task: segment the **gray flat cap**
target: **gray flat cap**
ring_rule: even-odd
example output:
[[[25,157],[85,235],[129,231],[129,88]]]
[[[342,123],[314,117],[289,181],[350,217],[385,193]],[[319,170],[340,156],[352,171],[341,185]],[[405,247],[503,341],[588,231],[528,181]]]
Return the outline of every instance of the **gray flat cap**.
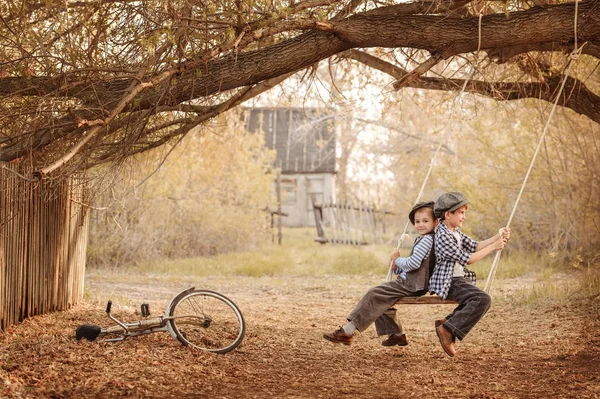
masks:
[[[462,193],[458,192],[449,192],[440,196],[435,203],[434,212],[437,218],[441,218],[445,212],[452,212],[465,205],[468,204],[468,200],[466,198]]]
[[[434,207],[434,202],[432,201],[429,201],[425,202],[420,202],[414,205],[409,214],[409,218],[410,222],[414,225],[415,224],[414,219],[416,211],[420,209],[428,207],[433,209]],[[435,218],[435,214],[434,212],[434,216]]]

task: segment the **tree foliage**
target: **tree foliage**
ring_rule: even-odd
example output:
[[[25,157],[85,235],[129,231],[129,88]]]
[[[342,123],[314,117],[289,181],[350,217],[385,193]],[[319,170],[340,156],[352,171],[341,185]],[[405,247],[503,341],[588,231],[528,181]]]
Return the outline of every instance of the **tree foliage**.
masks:
[[[270,205],[273,176],[271,168],[275,153],[266,149],[262,135],[246,133],[239,114],[220,117],[202,130],[193,132],[174,148],[168,151],[157,149],[130,158],[115,175],[113,168],[97,168],[92,173],[97,181],[106,176],[106,190],[97,190],[96,209],[92,216],[88,257],[91,264],[113,266],[154,259],[205,256],[252,249],[268,236],[268,214],[263,211]]]
[[[84,169],[155,148],[184,135],[191,129],[265,91],[292,75],[325,60],[359,62],[388,74],[396,89],[411,87],[448,91],[459,90],[476,58],[479,73],[468,82],[466,90],[502,101],[532,97],[551,101],[565,69],[555,60],[570,53],[574,45],[574,18],[577,14],[577,40],[585,57],[596,63],[600,57],[600,0],[588,0],[576,4],[542,0],[497,2],[429,1],[404,2],[360,0],[309,0],[277,2],[270,0],[200,0],[190,1],[150,0],[46,1],[37,3],[23,0],[0,4],[0,93],[2,97],[0,161],[18,161],[36,176]],[[591,76],[568,77],[566,93],[559,103],[600,123],[600,98],[586,80]],[[462,74],[448,65],[462,65]]]
[[[522,249],[549,254],[559,259],[580,259],[576,265],[597,265],[600,254],[597,249],[600,235],[600,195],[596,182],[600,176],[600,138],[598,125],[566,108],[558,111],[552,120],[519,202],[516,202],[544,126],[548,121],[551,106],[531,99],[509,104],[501,104],[468,95],[459,97],[454,103],[430,95],[425,98],[414,95],[409,99],[417,103],[409,106],[407,99],[403,100],[402,112],[386,116],[400,125],[408,125],[413,121],[415,112],[441,108],[440,104],[453,104],[455,116],[449,122],[441,118],[430,118],[427,125],[415,125],[410,129],[420,139],[408,138],[400,131],[389,131],[387,144],[390,169],[394,176],[388,183],[397,194],[387,198],[401,214],[406,214],[414,202],[427,170],[428,165],[440,140],[446,144],[448,150],[439,152],[425,189],[424,199],[434,199],[445,191],[462,191],[471,200],[465,229],[476,238],[493,236],[499,227],[507,224],[514,210],[511,222],[513,237],[509,250]]]

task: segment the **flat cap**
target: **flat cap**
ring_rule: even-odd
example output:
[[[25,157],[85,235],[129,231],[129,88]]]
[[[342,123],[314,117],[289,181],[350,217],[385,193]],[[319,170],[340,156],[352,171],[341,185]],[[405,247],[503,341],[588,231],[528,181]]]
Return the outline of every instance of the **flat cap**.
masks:
[[[428,207],[433,209],[434,209],[434,202],[432,201],[429,201],[425,202],[420,202],[414,205],[409,214],[409,218],[410,222],[414,225],[415,224],[414,219],[416,211],[420,209]],[[435,214],[434,212],[434,216],[435,218]]]
[[[440,196],[435,203],[434,212],[436,217],[441,218],[445,212],[452,212],[469,203],[466,198],[462,193],[458,192],[449,192]]]

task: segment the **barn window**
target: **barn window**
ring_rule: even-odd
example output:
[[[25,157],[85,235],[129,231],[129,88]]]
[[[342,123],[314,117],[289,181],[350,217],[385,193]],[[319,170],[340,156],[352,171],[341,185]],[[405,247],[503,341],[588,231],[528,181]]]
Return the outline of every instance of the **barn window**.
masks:
[[[282,203],[293,204],[297,202],[297,180],[294,178],[281,178],[281,197]]]

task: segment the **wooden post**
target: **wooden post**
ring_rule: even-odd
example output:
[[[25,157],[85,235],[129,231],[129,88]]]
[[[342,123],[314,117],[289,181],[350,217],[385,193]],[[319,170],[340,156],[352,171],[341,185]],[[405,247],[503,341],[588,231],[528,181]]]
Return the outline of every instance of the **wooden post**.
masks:
[[[277,181],[276,188],[277,194],[278,216],[278,244],[281,245],[282,243],[282,216],[281,195],[281,172],[278,172],[277,177]]]
[[[275,242],[274,225],[274,213],[270,211],[271,230],[272,242],[273,243]]]
[[[326,243],[330,241],[326,233],[325,228],[323,224],[323,204],[317,205],[315,202],[315,195],[311,193],[311,201],[313,208],[313,210],[317,232],[319,240],[318,241],[322,243]]]
[[[332,216],[334,223],[335,238],[335,242],[338,243],[343,244],[342,233],[340,229],[341,228],[341,224],[339,219],[338,210],[338,204],[334,204],[332,201],[331,205],[331,208]]]
[[[324,238],[324,233],[322,227],[322,217],[321,206],[317,206],[315,202],[315,196],[314,194],[310,194],[311,206],[312,204],[314,218],[315,222],[315,226],[317,230],[317,234],[319,238]]]
[[[352,234],[351,235],[354,245],[358,245],[360,244],[359,237],[359,232],[358,232],[356,220],[354,206],[352,203],[349,208],[351,219],[351,223],[352,225],[351,230]]]
[[[335,215],[333,211],[333,202],[331,196],[330,198],[329,210],[330,218],[329,216],[330,224],[330,229],[332,238],[331,239],[331,243],[335,245],[337,237],[336,233],[336,230],[337,224],[335,220]]]
[[[337,220],[337,215],[335,207],[337,205],[332,202],[331,202],[329,206],[330,206],[330,210],[332,219],[332,229],[335,243],[341,243],[340,239],[339,230],[338,231],[339,224]]]

